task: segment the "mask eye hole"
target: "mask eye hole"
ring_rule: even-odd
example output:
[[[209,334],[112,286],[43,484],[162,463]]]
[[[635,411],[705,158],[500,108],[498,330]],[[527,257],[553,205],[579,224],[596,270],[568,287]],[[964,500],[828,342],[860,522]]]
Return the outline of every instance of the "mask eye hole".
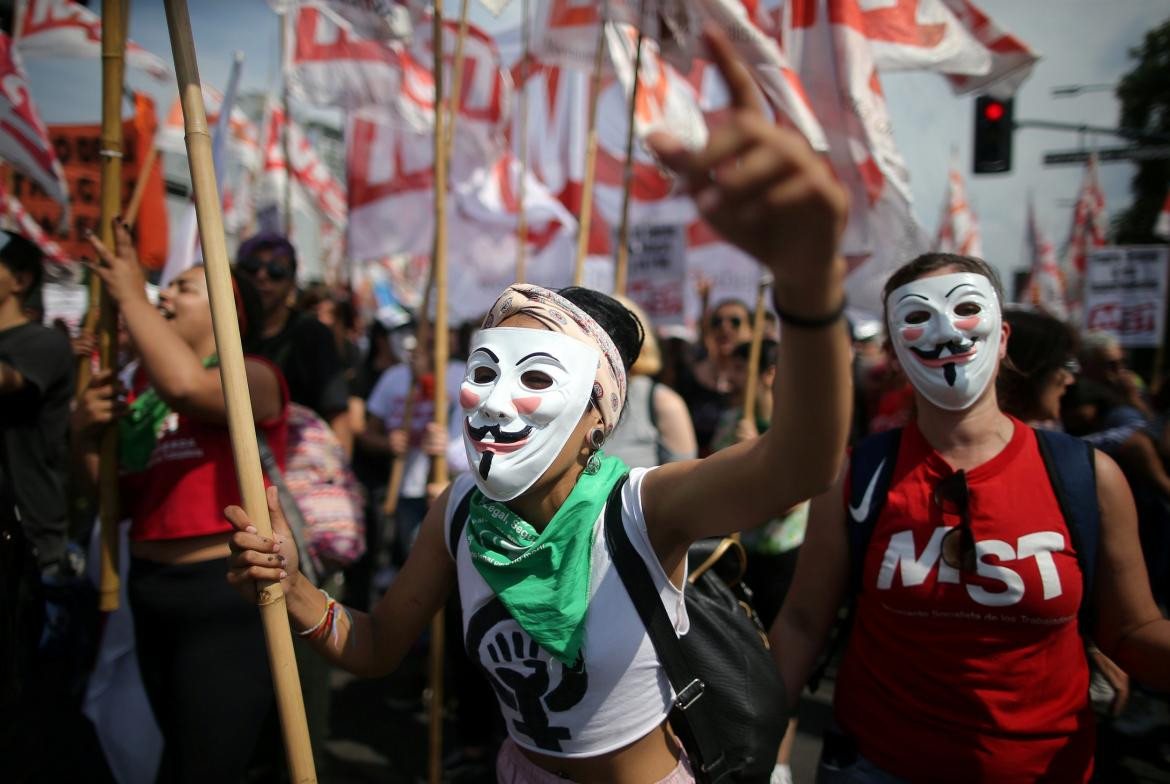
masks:
[[[972,302],[964,302],[959,304],[954,308],[954,312],[957,316],[964,317],[969,317],[978,315],[982,309],[979,304]]]
[[[521,382],[526,388],[539,391],[549,389],[553,384],[553,379],[546,373],[536,370],[524,371],[520,378]]]
[[[482,384],[490,383],[496,379],[497,375],[495,370],[486,366],[478,366],[473,370],[472,377],[473,383]]]
[[[906,323],[916,325],[926,323],[930,318],[930,312],[923,310],[915,310],[905,315],[904,319]]]

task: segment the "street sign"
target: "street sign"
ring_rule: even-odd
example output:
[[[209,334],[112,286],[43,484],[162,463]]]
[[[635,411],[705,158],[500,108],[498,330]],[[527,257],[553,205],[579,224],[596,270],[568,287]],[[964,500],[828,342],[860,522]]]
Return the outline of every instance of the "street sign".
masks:
[[[1122,161],[1138,161],[1170,159],[1170,145],[1154,145],[1150,146],[1133,146],[1106,148],[1096,150],[1099,162]],[[1044,165],[1080,164],[1088,160],[1090,150],[1069,150],[1046,153],[1043,159]]]

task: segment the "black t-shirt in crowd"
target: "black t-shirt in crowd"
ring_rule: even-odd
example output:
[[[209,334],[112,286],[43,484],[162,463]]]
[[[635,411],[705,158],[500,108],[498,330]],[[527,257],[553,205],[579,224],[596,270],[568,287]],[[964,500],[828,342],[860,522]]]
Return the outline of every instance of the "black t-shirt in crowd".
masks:
[[[294,310],[281,332],[271,337],[264,338],[257,342],[253,352],[274,362],[279,368],[287,381],[291,400],[312,409],[327,421],[348,408],[348,386],[344,367],[332,332],[315,318]]]
[[[16,369],[24,379],[23,387],[14,393],[0,393],[0,491],[6,514],[14,507],[18,510],[25,535],[36,549],[42,567],[59,561],[65,552],[67,532],[67,503],[64,490],[67,467],[67,424],[75,383],[75,369],[69,341],[62,333],[35,323],[26,323],[0,331],[0,360]]]

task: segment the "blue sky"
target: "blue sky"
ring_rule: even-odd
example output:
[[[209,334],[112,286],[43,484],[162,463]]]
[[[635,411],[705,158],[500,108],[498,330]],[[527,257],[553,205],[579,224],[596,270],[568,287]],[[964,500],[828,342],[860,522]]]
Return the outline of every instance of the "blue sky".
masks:
[[[1025,130],[1016,133],[1013,170],[1009,175],[970,175],[973,98],[954,96],[945,81],[936,74],[883,74],[895,135],[910,170],[916,213],[931,236],[937,228],[951,151],[956,148],[968,183],[970,199],[982,225],[985,255],[1005,273],[1025,264],[1024,227],[1027,193],[1033,191],[1041,225],[1059,249],[1068,235],[1072,206],[1082,174],[1080,166],[1043,167],[1040,160],[1045,151],[1079,147],[1080,139],[1077,133]],[[1118,104],[1110,92],[1095,92],[1061,100],[1050,96],[1056,85],[1114,83],[1130,66],[1128,50],[1140,43],[1145,32],[1170,17],[1170,0],[979,0],[979,5],[1043,56],[1016,98],[1016,119],[1043,119],[1108,126],[1117,124]],[[196,0],[189,4],[202,78],[221,89],[226,79],[232,51],[241,50],[246,56],[242,79],[244,90],[265,90],[277,82],[279,38],[277,17],[263,0]],[[95,63],[64,60],[28,61],[33,95],[47,123],[98,121],[101,71]],[[135,0],[131,13],[131,38],[170,63],[170,49],[162,3],[157,0]],[[1101,170],[1108,211],[1112,214],[1129,204],[1128,186],[1134,168],[1127,164],[1104,164]],[[173,84],[161,84],[141,74],[128,70],[129,84],[154,93],[161,113],[169,107],[176,93]],[[519,14],[519,0],[514,0],[502,19],[496,22],[473,1],[472,21],[491,27]],[[458,14],[458,0],[445,0],[446,13]],[[1117,139],[1098,138],[1101,147],[1119,144]]]

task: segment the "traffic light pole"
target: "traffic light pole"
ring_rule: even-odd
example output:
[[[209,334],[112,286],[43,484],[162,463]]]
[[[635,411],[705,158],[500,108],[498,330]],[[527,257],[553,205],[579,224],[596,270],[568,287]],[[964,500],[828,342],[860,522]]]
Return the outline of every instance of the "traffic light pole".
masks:
[[[1012,124],[1013,130],[1029,128],[1034,129],[1058,130],[1109,135],[1140,142],[1161,143],[1170,142],[1170,134],[1144,131],[1139,129],[1123,128],[1114,128],[1073,123],[1038,120],[1015,120]]]

